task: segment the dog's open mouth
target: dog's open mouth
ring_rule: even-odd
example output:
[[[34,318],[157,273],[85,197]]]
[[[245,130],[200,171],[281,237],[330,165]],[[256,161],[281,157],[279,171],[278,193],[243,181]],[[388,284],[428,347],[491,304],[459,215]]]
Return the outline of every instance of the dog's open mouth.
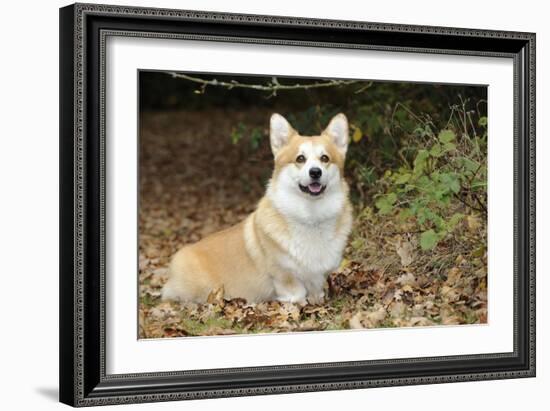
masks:
[[[325,190],[326,186],[324,186],[317,182],[313,182],[306,186],[301,186],[303,185],[299,184],[300,190],[305,193],[315,196],[319,195]]]

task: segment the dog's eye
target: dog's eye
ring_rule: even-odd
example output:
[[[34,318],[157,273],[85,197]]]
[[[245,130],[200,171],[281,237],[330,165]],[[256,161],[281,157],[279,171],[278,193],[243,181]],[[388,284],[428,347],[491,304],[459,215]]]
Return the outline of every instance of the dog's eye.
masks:
[[[322,155],[320,158],[321,162],[325,163],[329,162],[329,157],[326,155]]]
[[[306,160],[305,156],[301,155],[298,155],[296,159],[296,162],[299,163],[304,163]]]

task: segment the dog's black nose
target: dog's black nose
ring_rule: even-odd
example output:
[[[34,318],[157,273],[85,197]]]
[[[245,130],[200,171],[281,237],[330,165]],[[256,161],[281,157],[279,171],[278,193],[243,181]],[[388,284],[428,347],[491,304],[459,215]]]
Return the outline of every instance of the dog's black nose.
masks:
[[[317,167],[314,167],[309,170],[309,174],[311,178],[316,179],[320,178],[322,174],[322,170],[321,169]]]

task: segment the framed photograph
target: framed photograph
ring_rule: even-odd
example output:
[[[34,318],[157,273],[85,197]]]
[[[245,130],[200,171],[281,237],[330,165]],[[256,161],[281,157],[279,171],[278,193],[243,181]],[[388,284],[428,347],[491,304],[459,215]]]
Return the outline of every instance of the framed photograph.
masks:
[[[60,326],[60,401],[81,406],[529,377],[535,374],[535,34],[528,33],[82,4],[60,9],[60,205],[61,209]]]

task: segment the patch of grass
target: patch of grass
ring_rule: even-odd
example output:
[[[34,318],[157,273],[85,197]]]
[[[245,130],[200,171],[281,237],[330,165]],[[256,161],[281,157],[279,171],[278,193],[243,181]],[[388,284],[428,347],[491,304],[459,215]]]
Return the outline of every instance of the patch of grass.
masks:
[[[144,294],[140,299],[140,303],[144,306],[150,308],[156,306],[160,301],[160,299],[155,297],[150,296],[149,294]]]
[[[189,335],[197,336],[202,335],[208,335],[212,333],[221,330],[225,330],[230,329],[237,333],[242,333],[243,330],[233,326],[232,322],[222,317],[210,317],[203,321],[182,316],[181,319],[180,327],[184,329]]]
[[[333,321],[327,325],[326,330],[330,330],[335,331],[340,330],[349,329],[349,327],[346,320],[340,315],[336,315],[333,319]]]

